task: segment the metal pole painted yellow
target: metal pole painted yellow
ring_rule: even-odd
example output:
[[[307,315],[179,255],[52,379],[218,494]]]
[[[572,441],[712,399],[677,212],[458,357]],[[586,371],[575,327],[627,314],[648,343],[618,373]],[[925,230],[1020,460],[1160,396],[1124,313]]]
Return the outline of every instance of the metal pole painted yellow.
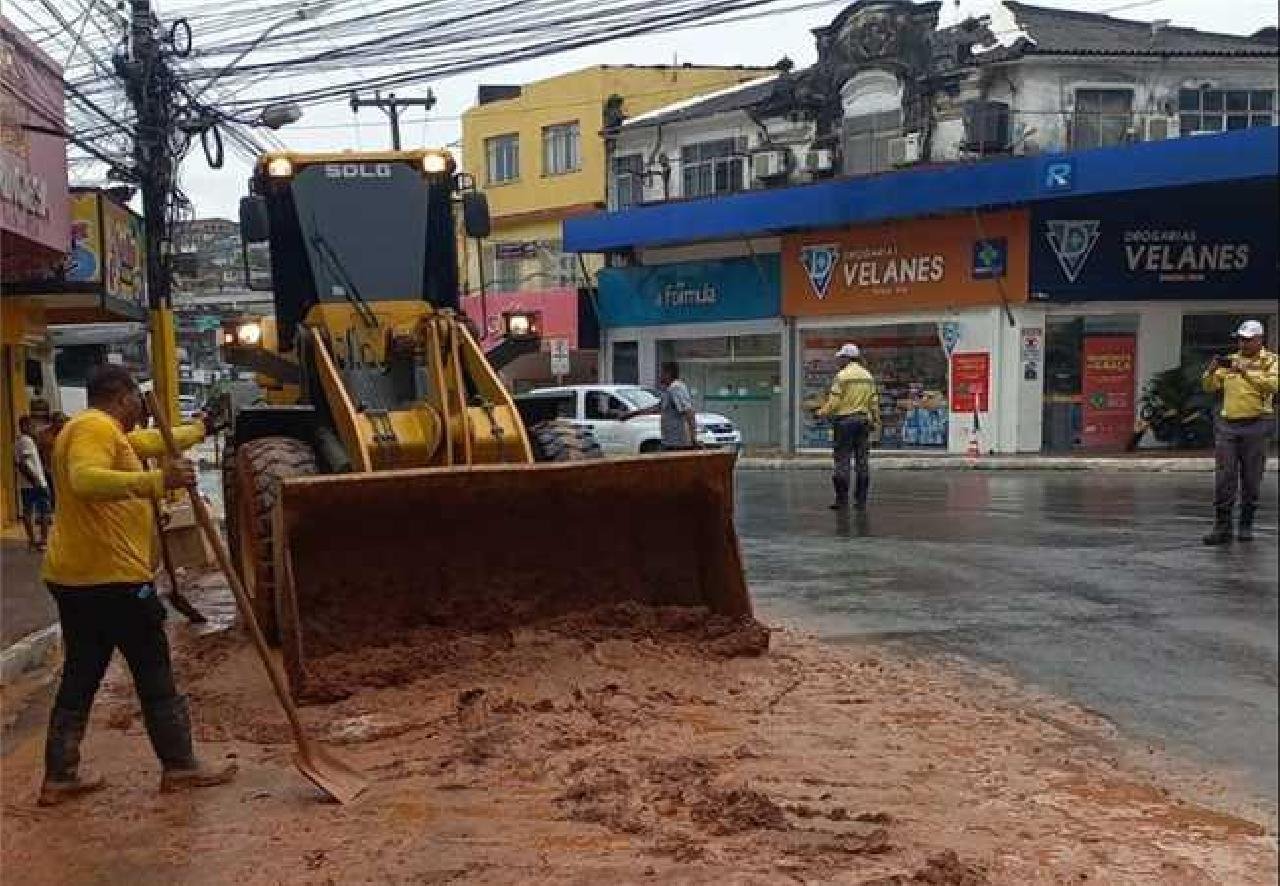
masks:
[[[154,308],[149,311],[150,333],[150,354],[151,370],[156,398],[171,426],[180,424],[178,364],[175,319],[172,309],[166,308]]]

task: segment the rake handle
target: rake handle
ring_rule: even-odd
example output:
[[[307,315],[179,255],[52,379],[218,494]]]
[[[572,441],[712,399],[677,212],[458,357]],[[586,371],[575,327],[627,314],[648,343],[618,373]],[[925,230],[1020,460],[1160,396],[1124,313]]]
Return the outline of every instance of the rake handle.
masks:
[[[308,742],[300,717],[287,689],[284,677],[275,661],[271,657],[267,643],[240,578],[232,566],[230,556],[202,497],[194,485],[186,489],[198,522],[215,555],[220,568],[229,582],[241,617],[247,626],[255,648],[267,672],[276,695],[288,719],[296,745],[305,756],[308,752]],[[158,407],[153,393],[149,391],[145,394],[147,407],[155,422],[171,459],[181,457],[166,416]]]

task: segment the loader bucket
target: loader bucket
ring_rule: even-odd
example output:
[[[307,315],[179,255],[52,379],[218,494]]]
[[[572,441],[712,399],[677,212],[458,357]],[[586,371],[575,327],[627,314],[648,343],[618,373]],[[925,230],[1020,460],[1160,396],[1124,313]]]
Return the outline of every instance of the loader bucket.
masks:
[[[697,605],[726,616],[745,617],[751,614],[733,518],[733,455],[716,453],[686,453],[601,461],[422,469],[287,479],[283,482],[274,527],[283,659],[295,697],[317,699],[341,697],[361,685],[387,685],[413,678],[416,668],[438,667],[460,636],[499,635],[548,619],[618,603]]]

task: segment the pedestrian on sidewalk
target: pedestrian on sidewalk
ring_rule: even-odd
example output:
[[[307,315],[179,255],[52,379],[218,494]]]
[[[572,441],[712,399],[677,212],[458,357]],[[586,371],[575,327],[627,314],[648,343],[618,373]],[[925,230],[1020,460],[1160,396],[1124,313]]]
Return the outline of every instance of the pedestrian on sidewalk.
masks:
[[[35,436],[36,444],[47,479],[50,483],[49,487],[51,510],[56,509],[56,490],[51,483],[55,473],[53,463],[53,452],[57,437],[69,420],[67,415],[60,411],[55,411],[49,418],[48,422]]]
[[[859,510],[866,509],[870,483],[869,455],[872,436],[879,433],[880,415],[876,382],[870,371],[864,365],[860,350],[856,344],[846,343],[835,353],[839,366],[825,402],[817,408],[816,415],[829,419],[833,427],[833,485],[836,499],[830,507],[834,510],[846,510],[849,505],[851,472],[854,480],[853,491],[854,505]]]
[[[1203,540],[1206,545],[1226,545],[1233,540],[1232,516],[1237,497],[1240,501],[1239,521],[1235,537],[1242,541],[1253,540],[1253,525],[1265,468],[1268,444],[1275,431],[1274,400],[1280,378],[1277,355],[1264,347],[1265,329],[1259,321],[1250,320],[1241,324],[1235,335],[1238,342],[1238,351],[1226,357],[1215,357],[1202,377],[1204,391],[1222,394],[1222,407],[1215,423],[1215,526]]]
[[[696,412],[690,391],[679,375],[679,365],[675,362],[663,362],[660,367],[659,382],[661,397],[658,403],[653,406],[625,413],[620,419],[624,421],[640,416],[656,414],[660,416],[661,450],[666,451],[679,451],[699,448],[696,421]]]
[[[58,607],[65,658],[46,739],[45,776],[38,803],[46,806],[102,787],[102,779],[82,776],[78,771],[80,748],[94,697],[114,651],[120,650],[130,668],[150,741],[163,767],[161,792],[226,783],[235,775],[236,765],[209,766],[194,754],[188,701],[176,690],[164,624],[166,613],[152,582],[159,564],[151,501],[167,491],[190,487],[196,480],[195,466],[187,459],[168,460],[162,470],[144,471],[140,458],[164,456],[164,442],[156,430],[135,430],[146,414],[137,384],[122,366],[100,365],[87,382],[88,409],[74,417],[58,436],[54,458],[58,496],[57,513],[42,576]],[[174,429],[178,445],[185,449],[203,440],[205,429],[197,423]]]
[[[15,446],[15,465],[17,469],[20,493],[21,518],[28,543],[28,549],[37,552],[44,551],[48,540],[51,511],[51,501],[47,477],[35,439],[33,422],[30,416],[24,415],[18,421],[19,432]]]

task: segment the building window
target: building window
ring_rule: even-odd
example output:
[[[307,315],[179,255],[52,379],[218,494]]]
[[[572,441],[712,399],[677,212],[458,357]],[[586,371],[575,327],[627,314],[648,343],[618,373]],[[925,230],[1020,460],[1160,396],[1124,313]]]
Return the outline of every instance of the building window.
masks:
[[[891,72],[873,69],[861,72],[845,82],[840,91],[843,120],[843,172],[847,175],[863,175],[884,171],[890,168],[889,143],[902,135],[904,120],[902,104],[903,86],[898,77]]]
[[[1276,93],[1271,90],[1182,89],[1179,93],[1179,112],[1180,131],[1183,136],[1199,132],[1216,132],[1274,125]]]
[[[853,327],[804,331],[801,338],[801,402],[823,402],[838,366],[833,355],[843,342],[856,341],[878,385],[882,430],[878,446],[885,449],[945,449],[948,443],[949,411],[949,363],[935,323],[916,323],[883,326]],[[830,448],[832,439],[832,423],[806,411],[800,416],[797,444],[802,448]]]
[[[1076,89],[1075,94],[1075,106],[1072,122],[1072,149],[1085,149],[1125,144],[1130,141],[1133,129],[1133,90],[1125,88],[1115,89]]]
[[[644,157],[640,153],[616,157],[612,158],[610,205],[612,209],[624,209],[641,204],[643,200]]]
[[[519,143],[517,134],[494,136],[485,140],[487,164],[487,183],[494,184],[514,181],[519,178]]]
[[[685,146],[681,150],[682,196],[688,198],[710,196],[737,192],[745,189],[745,168],[746,138],[726,138]]]
[[[543,170],[545,175],[559,175],[578,171],[581,167],[580,142],[580,128],[577,122],[543,127],[542,132],[543,158]]]

